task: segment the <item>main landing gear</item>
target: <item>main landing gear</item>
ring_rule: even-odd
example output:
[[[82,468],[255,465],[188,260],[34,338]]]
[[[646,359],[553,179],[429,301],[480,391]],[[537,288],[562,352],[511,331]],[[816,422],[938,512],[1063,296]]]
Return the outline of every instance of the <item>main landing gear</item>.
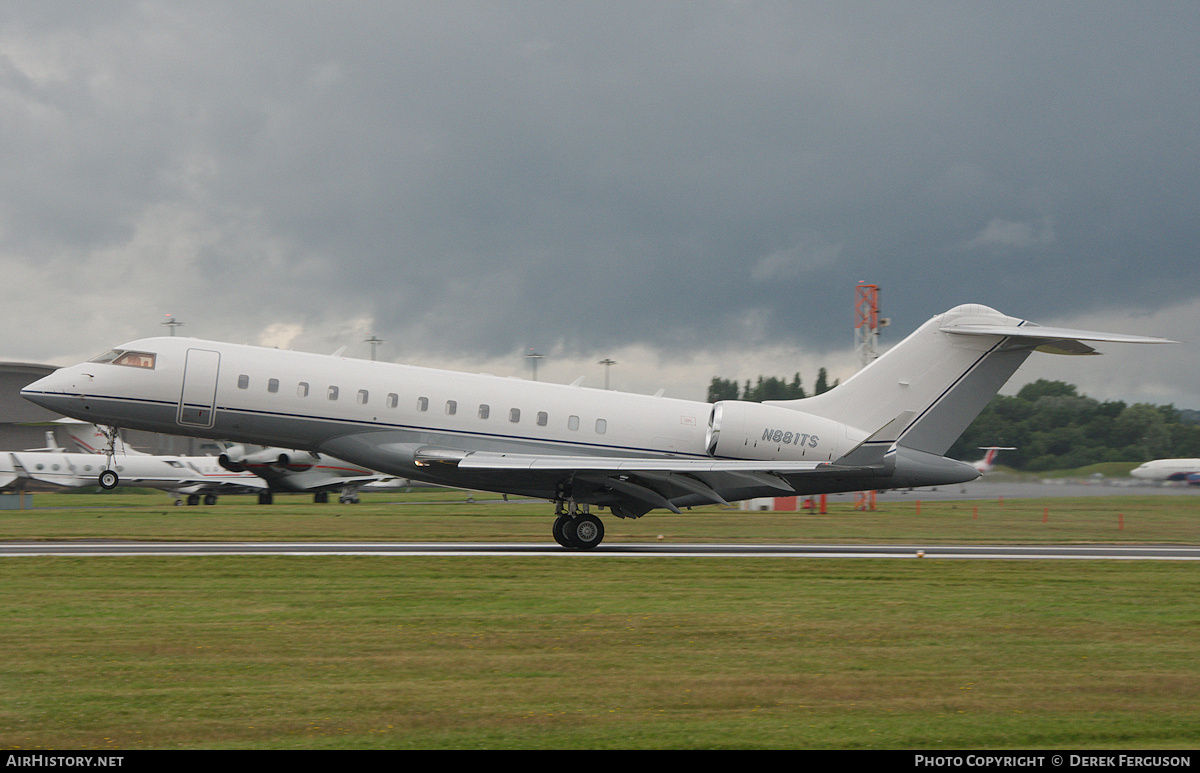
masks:
[[[565,503],[560,501],[556,503],[556,516],[552,530],[554,540],[564,547],[585,550],[593,549],[600,544],[604,536],[604,527],[602,522],[597,516],[590,514],[589,505],[585,504],[581,508],[574,502]]]

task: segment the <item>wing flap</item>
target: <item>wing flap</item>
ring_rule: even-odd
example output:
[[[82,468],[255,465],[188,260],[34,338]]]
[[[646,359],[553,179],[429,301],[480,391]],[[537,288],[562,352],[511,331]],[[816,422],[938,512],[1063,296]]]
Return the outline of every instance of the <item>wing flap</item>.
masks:
[[[460,469],[600,472],[623,473],[650,472],[669,472],[690,473],[723,472],[802,473],[830,467],[828,463],[812,462],[760,461],[711,459],[689,459],[673,457],[629,457],[536,455],[483,452],[467,452],[455,462]],[[437,461],[450,461],[443,456]]]
[[[809,461],[773,461],[663,457],[627,457],[538,455],[485,452],[460,452],[461,456],[453,462],[442,454],[437,461],[455,464],[459,469],[480,470],[511,470],[583,473],[605,473],[611,475],[651,473],[668,473],[689,474],[702,477],[709,474],[731,474],[755,478],[761,482],[763,478],[787,475],[846,476],[867,476],[879,474],[884,467],[877,464],[844,464]],[[782,481],[776,478],[773,485],[780,488]]]

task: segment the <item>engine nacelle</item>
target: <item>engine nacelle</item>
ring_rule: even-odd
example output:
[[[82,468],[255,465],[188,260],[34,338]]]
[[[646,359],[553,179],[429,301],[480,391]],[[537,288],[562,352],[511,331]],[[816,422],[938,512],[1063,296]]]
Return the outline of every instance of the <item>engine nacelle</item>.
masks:
[[[286,453],[274,448],[268,448],[250,453],[246,447],[241,445],[228,448],[218,459],[219,464],[226,469],[237,472],[244,471],[249,468],[270,468],[298,472],[310,469],[319,457],[301,452]]]
[[[225,469],[234,472],[244,472],[246,468],[244,461],[246,454],[245,446],[237,445],[226,448],[226,451],[218,456],[218,464]]]
[[[710,456],[737,459],[829,462],[838,459],[867,436],[863,431],[829,419],[782,407],[742,401],[722,401],[714,404],[710,417],[705,448]]]

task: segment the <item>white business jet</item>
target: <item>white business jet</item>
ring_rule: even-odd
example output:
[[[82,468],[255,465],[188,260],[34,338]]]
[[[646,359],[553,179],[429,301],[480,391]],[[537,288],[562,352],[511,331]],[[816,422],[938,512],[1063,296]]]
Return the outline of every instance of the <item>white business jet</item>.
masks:
[[[149,338],[127,343],[89,362],[59,370],[21,390],[23,396],[56,412],[100,424],[300,449],[327,454],[376,471],[430,483],[549,499],[556,503],[553,536],[562,545],[589,550],[601,543],[605,528],[590,507],[606,507],[619,518],[637,518],[658,507],[670,510],[758,497],[945,485],[973,480],[979,473],[969,464],[945,458],[944,453],[1032,351],[1087,355],[1096,351],[1085,342],[1166,343],[1166,339],[1041,327],[978,305],[962,305],[931,319],[907,338],[831,391],[808,398],[764,403],[721,401],[714,404],[174,337]]]
[[[1200,459],[1192,458],[1178,458],[1176,459],[1163,459],[1155,460],[1144,463],[1130,472],[1131,476],[1143,479],[1159,481],[1185,481],[1191,485],[1200,485]]]
[[[175,496],[176,504],[197,504],[202,500],[207,504],[214,504],[219,494],[243,494],[264,490],[268,484],[253,474],[232,472],[221,467],[216,457],[150,455],[119,447],[118,439],[118,448],[112,457],[94,453],[73,453],[53,448],[24,451],[0,452],[0,491],[48,491],[97,486],[99,476],[105,471],[113,472],[115,485],[163,490]]]
[[[197,469],[202,467],[211,473],[213,467],[235,473],[231,478],[243,481],[253,475],[265,482],[253,484],[260,504],[272,504],[274,493],[312,493],[316,503],[327,503],[329,491],[338,491],[341,503],[358,503],[358,490],[369,484],[376,484],[372,490],[394,490],[409,486],[407,481],[384,475],[332,458],[283,448],[247,448],[241,445],[222,444],[222,451],[218,456],[192,457],[176,457]],[[62,420],[71,439],[86,454],[104,454],[111,437],[116,456],[145,455],[124,444],[118,433],[86,423]],[[195,504],[198,498],[190,493],[189,504]],[[216,497],[206,496],[206,503],[213,504]],[[88,485],[95,485],[96,480],[89,480]]]

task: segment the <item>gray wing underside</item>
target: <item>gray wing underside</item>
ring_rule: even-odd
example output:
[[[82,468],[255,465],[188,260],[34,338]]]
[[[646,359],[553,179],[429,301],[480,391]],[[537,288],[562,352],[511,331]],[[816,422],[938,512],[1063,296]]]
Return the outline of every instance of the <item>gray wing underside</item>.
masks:
[[[879,474],[882,465],[852,465],[825,462],[765,461],[660,457],[565,456],[425,449],[416,454],[418,464],[448,464],[465,471],[500,471],[559,474],[607,488],[618,497],[649,509],[662,507],[680,513],[673,499],[691,496],[716,504],[729,505],[723,492],[748,488],[769,490],[784,494],[795,493],[795,488],[787,478],[794,476],[863,477]]]

